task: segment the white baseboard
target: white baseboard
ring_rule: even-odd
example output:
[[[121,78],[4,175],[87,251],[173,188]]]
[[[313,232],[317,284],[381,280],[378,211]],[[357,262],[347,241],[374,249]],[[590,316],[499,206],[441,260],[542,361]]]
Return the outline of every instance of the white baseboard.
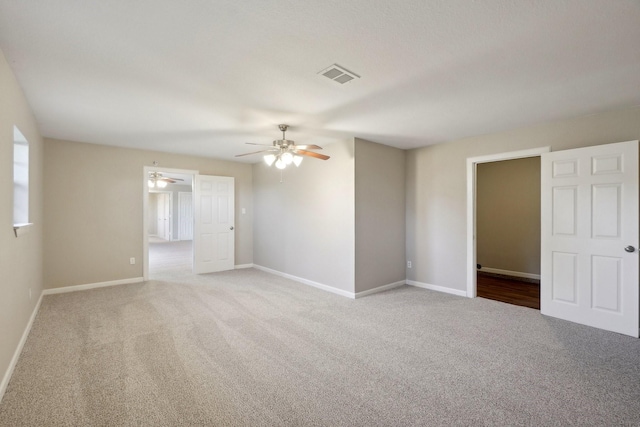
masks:
[[[247,264],[235,265],[234,268],[237,269],[242,269],[251,268],[255,266],[251,263],[252,264]]]
[[[517,277],[527,278],[540,280],[540,275],[529,273],[519,272],[500,269],[487,267],[483,267],[477,271],[483,272],[503,275]]]
[[[10,380],[14,370],[22,351],[40,307],[44,292],[42,292],[31,315],[9,365],[0,383],[0,404],[1,402]]]
[[[81,285],[77,285],[57,288],[48,289],[44,289],[43,294],[46,295],[64,293],[91,289],[119,285],[135,283],[142,282],[144,281],[142,277],[133,278],[101,282]]]
[[[435,285],[414,281],[408,280],[405,282],[409,285],[422,288],[455,295],[460,296],[467,297],[467,292],[463,290],[454,289],[446,287]]]
[[[368,290],[355,293],[355,298],[359,298],[376,293],[381,292],[403,286],[406,284],[406,283],[407,282],[404,280],[396,282],[390,284],[384,285],[371,289]]]
[[[259,270],[267,272],[276,275],[299,282],[300,283],[307,285],[326,291],[343,296],[353,299],[355,299],[355,293],[346,291],[339,289],[323,284],[306,279],[295,276],[275,270],[269,268],[254,264],[253,267]]]

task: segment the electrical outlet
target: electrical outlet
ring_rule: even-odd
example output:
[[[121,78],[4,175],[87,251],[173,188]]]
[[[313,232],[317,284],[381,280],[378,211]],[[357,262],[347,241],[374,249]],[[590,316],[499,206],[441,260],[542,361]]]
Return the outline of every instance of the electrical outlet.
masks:
[[[246,214],[246,209],[245,208],[241,208],[241,212],[243,215]]]
[[[407,268],[412,268],[412,263],[411,261],[407,261]]]
[[[131,257],[130,260],[130,264],[133,265],[137,262],[136,261],[134,257]]]

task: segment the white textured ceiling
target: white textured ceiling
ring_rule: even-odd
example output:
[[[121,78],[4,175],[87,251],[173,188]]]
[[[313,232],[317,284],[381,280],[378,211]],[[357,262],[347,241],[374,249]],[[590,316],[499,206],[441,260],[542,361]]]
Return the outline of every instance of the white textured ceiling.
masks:
[[[233,159],[233,155],[254,150],[243,142],[269,143],[280,135],[276,125],[283,122],[292,125],[287,137],[299,143],[327,144],[341,137],[359,137],[401,148],[411,148],[538,123],[640,105],[640,0],[475,0],[343,0],[339,1],[261,0],[110,0],[106,1],[66,0],[0,0],[0,46],[23,88],[44,136],[71,140]],[[363,77],[341,86],[316,73],[336,62]],[[254,155],[240,160],[258,161]]]

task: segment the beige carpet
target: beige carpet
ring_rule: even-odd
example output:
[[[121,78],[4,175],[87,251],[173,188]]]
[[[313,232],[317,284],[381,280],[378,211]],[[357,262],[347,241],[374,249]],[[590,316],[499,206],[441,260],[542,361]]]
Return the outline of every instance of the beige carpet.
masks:
[[[183,426],[372,426],[447,425],[640,426],[640,340],[544,317],[538,311],[477,298],[473,300],[406,286],[353,301],[252,269],[250,269],[200,276],[174,273],[159,281],[46,296],[0,408],[0,426]]]
[[[192,241],[170,241],[155,242],[149,239],[149,270],[150,278],[162,280],[167,274],[189,274],[192,272],[193,260]]]

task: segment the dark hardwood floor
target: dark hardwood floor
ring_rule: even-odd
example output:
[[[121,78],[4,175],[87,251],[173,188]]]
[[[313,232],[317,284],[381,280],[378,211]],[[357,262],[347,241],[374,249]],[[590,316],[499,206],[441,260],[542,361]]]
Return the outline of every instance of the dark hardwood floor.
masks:
[[[523,281],[505,276],[500,276],[478,272],[477,275],[477,296],[516,305],[528,307],[540,310],[540,287],[539,283],[532,283],[527,281]]]

